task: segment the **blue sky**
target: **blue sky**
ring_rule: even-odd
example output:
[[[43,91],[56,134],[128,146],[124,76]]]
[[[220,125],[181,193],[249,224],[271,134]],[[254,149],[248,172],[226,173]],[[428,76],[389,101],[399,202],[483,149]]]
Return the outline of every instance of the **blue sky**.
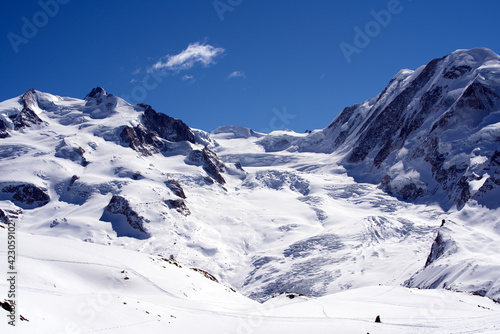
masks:
[[[401,68],[415,69],[431,60],[462,48],[487,47],[500,54],[500,1],[468,1],[386,0],[382,1],[284,0],[160,0],[156,1],[56,0],[4,2],[0,17],[1,82],[0,101],[14,97],[32,88],[58,95],[83,98],[93,87],[101,86],[111,93],[125,98],[132,103],[148,103],[156,110],[181,119],[190,126],[209,131],[219,126],[229,124],[246,126],[258,131],[288,128],[298,132],[326,127],[343,108],[376,96]]]

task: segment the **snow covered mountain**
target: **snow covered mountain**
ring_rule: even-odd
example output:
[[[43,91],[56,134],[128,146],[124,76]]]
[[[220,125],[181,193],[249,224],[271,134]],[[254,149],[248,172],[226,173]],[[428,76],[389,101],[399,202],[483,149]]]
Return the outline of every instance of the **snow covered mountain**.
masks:
[[[377,97],[347,108],[326,128],[304,139],[272,137],[263,140],[267,150],[285,149],[305,151],[336,152],[345,155],[342,164],[357,181],[380,184],[385,191],[412,200],[422,198],[438,202],[447,209],[454,205],[461,209],[470,198],[490,208],[497,208],[500,204],[498,200],[500,193],[499,145],[500,137],[500,57],[489,49],[479,48],[470,50],[459,50],[445,57],[433,60],[415,71],[402,69]]]
[[[0,103],[0,227],[15,221],[22,239],[30,240],[30,247],[21,248],[21,257],[53,275],[26,274],[19,287],[37,301],[37,291],[60,296],[49,303],[80,303],[70,292],[71,285],[55,281],[57,275],[70,276],[74,264],[85,262],[94,267],[82,276],[104,275],[102,280],[75,283],[86,291],[114,280],[123,280],[113,261],[139,278],[128,296],[139,300],[141,288],[152,293],[144,297],[159,314],[165,311],[165,305],[183,305],[176,309],[187,319],[194,309],[203,309],[201,318],[214,313],[235,327],[234,319],[257,312],[257,303],[231,291],[229,287],[257,301],[280,304],[272,308],[300,313],[300,306],[289,306],[283,293],[291,293],[311,309],[319,302],[327,319],[341,291],[370,305],[373,301],[360,295],[387,295],[394,308],[402,295],[420,305],[443,299],[436,294],[427,299],[412,289],[398,288],[394,293],[381,286],[468,291],[500,301],[500,246],[500,166],[500,57],[486,49],[459,50],[414,71],[401,70],[378,97],[345,109],[328,127],[305,134],[279,130],[265,135],[240,126],[223,126],[209,133],[195,129],[144,104],[133,105],[97,87],[83,99],[56,96],[30,89],[23,95]],[[186,292],[191,284],[195,291],[211,291],[218,302],[208,307]],[[168,276],[188,281],[167,286],[160,276],[162,262],[169,262]],[[47,247],[37,250],[36,244],[55,243],[68,250],[64,260]],[[210,283],[190,278],[189,271],[178,272],[176,264],[197,270]],[[415,325],[406,313],[399,327],[379,329],[384,332],[404,332],[404,325]],[[286,311],[277,311],[282,318],[264,321],[267,332],[272,332],[272,322],[287,323]],[[221,310],[222,305],[242,305],[235,314]],[[133,323],[150,321],[127,309]],[[107,254],[107,259],[85,258],[85,252]],[[152,300],[155,291],[169,296],[167,300]],[[460,297],[449,297],[457,311]],[[119,314],[119,299],[113,299],[113,308]],[[450,326],[435,318],[434,326]],[[210,293],[200,292],[205,303]],[[134,258],[134,265],[127,263],[127,257]],[[210,278],[222,283],[216,287]],[[189,327],[177,326],[179,332]]]

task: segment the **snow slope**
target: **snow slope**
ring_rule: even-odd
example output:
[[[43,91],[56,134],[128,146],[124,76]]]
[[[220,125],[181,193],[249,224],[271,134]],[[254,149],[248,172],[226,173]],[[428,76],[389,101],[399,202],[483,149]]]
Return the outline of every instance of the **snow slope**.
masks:
[[[315,333],[415,333],[490,333],[500,329],[500,306],[485,298],[442,290],[421,290],[382,286],[361,288],[320,298],[313,298],[288,294],[281,295],[261,305],[243,296],[191,269],[157,255],[150,255],[117,247],[103,246],[71,239],[27,234],[20,232],[19,237],[18,269],[20,280],[18,284],[18,313],[28,320],[19,320],[15,328],[0,320],[0,330],[10,333],[135,333],[139,330],[148,333],[300,333],[311,331]],[[3,270],[7,253],[1,249],[0,256]],[[2,244],[6,242],[6,229],[0,229]],[[6,283],[2,280],[0,290],[6,291]],[[382,323],[374,323],[376,316],[380,316]]]

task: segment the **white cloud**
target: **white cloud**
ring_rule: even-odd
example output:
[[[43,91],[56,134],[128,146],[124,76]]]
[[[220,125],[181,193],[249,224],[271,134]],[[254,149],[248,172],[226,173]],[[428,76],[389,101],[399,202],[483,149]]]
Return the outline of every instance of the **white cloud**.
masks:
[[[227,79],[238,78],[246,78],[245,74],[244,73],[244,72],[239,71],[235,71],[231,73],[227,76]]]
[[[164,57],[164,61],[160,60],[152,66],[153,70],[169,70],[176,71],[191,69],[196,63],[200,63],[206,66],[216,63],[216,58],[220,57],[225,51],[223,48],[219,48],[203,43],[196,42],[188,45],[188,47],[180,53],[175,55],[168,55]]]
[[[184,81],[190,80],[194,80],[194,77],[191,75],[187,75],[187,74],[181,77],[183,78],[180,78]]]

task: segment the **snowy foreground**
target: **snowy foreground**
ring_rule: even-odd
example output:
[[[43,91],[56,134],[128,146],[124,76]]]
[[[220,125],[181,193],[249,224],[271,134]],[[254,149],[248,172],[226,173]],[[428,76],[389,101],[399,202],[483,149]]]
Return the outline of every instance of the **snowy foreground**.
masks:
[[[14,329],[1,320],[0,327],[2,333],[134,333],[140,331],[147,333],[368,333],[492,333],[500,330],[500,306],[486,298],[444,290],[423,290],[384,286],[365,287],[318,298],[297,296],[291,299],[283,295],[260,304],[243,296],[189,268],[169,263],[160,257],[127,250],[119,247],[110,247],[68,239],[19,233],[19,313],[30,321],[18,321],[18,326]],[[0,228],[1,244],[5,244],[6,230]],[[6,263],[5,251],[0,251],[2,265]],[[3,292],[7,286],[3,281],[0,287]],[[378,314],[382,323],[373,322]]]

